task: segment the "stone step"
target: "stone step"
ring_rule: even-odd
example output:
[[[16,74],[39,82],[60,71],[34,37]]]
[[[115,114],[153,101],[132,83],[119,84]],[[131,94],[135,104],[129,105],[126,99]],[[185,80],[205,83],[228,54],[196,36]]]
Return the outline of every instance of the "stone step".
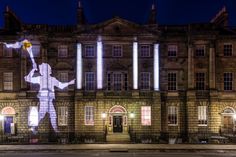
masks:
[[[116,142],[114,143],[121,142],[126,142],[124,143],[130,142],[130,136],[127,134],[108,134],[106,138],[107,142]]]

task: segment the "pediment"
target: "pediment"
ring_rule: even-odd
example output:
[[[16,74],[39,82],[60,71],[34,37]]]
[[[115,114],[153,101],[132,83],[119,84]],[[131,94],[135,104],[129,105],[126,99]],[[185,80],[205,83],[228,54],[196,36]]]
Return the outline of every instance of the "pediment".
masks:
[[[118,17],[114,17],[116,18],[113,18],[104,22],[94,25],[84,31],[84,33],[94,34],[109,35],[117,35],[115,36],[124,35],[128,35],[143,34],[147,34],[147,35],[155,33],[153,30],[149,29],[146,27],[130,21]]]

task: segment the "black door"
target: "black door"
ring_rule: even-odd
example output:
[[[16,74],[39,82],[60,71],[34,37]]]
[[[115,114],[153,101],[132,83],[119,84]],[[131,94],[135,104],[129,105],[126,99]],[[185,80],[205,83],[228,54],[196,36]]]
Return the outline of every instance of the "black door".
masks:
[[[11,134],[11,123],[13,123],[13,117],[11,116],[6,116],[4,119],[4,133],[7,134]]]
[[[120,131],[120,134],[123,130],[122,121],[122,116],[113,116],[113,132],[115,133],[119,133]]]

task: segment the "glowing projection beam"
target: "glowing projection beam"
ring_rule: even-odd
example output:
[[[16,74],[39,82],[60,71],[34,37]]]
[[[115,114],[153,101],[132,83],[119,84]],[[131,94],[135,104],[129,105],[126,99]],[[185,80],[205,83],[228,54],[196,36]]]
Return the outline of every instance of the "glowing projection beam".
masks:
[[[137,42],[133,42],[133,89],[138,89],[138,44]]]
[[[102,56],[103,58],[102,54],[103,56],[102,51],[103,53],[103,47],[101,39],[101,37],[99,37],[97,43],[97,89],[102,89],[103,87],[103,61]]]
[[[155,91],[159,91],[159,44],[154,44],[154,89]]]
[[[77,43],[77,75],[76,73],[77,79],[77,89],[82,89],[82,45],[79,43]]]

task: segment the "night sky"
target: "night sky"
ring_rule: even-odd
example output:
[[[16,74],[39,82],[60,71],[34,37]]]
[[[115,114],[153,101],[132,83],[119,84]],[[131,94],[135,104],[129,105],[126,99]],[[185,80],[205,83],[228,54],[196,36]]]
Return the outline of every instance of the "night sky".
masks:
[[[236,0],[85,0],[81,0],[83,5],[86,17],[89,23],[94,23],[101,22],[110,18],[114,16],[119,16],[126,19],[139,23],[145,23],[147,20],[151,6],[153,1],[157,3],[157,8],[158,16],[157,14],[158,23],[163,25],[168,24],[179,25],[177,24],[197,23],[199,22],[204,23],[208,22],[225,4],[229,13],[229,24],[232,26],[236,26]],[[22,21],[26,23],[39,24],[63,24],[63,25],[76,23],[76,14],[77,0],[0,0],[0,7],[1,13],[3,12],[6,5],[9,5],[10,7]],[[3,22],[3,15],[1,14],[0,25],[2,28]]]

